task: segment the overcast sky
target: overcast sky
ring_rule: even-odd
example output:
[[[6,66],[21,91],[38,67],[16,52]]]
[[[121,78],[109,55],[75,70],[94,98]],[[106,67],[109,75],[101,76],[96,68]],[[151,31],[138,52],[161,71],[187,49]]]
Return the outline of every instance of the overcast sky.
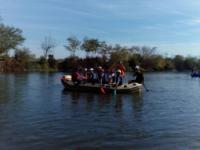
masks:
[[[176,54],[200,56],[200,0],[130,0],[0,0],[0,14],[5,24],[20,28],[21,28],[26,39],[24,45],[30,48],[32,52],[38,56],[42,54],[40,46],[45,36],[49,35],[56,40],[57,46],[54,53],[57,58],[62,58],[68,56],[68,53],[64,50],[63,45],[65,44],[66,38],[72,35],[77,36],[81,41],[85,35],[86,36],[103,40],[109,43],[119,43],[123,45],[139,45],[154,46],[158,47],[157,52],[164,55],[172,56]]]

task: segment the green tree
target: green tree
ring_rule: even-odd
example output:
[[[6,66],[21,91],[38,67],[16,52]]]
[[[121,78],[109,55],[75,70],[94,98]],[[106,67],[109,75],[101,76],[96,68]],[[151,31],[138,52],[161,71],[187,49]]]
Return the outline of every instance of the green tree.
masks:
[[[166,59],[165,57],[165,64],[166,62],[165,66],[165,70],[174,70],[175,68],[172,58],[167,57]]]
[[[88,57],[89,53],[93,52],[91,53],[96,53],[97,52],[99,47],[100,47],[100,41],[99,43],[98,39],[92,39],[94,38],[88,39],[89,38],[84,38],[84,40],[81,46],[82,49],[86,51]]]
[[[20,48],[22,49],[17,49],[16,48],[14,58],[17,65],[19,65],[17,66],[21,68],[21,70],[25,70],[29,69],[30,65],[31,62],[35,61],[35,55],[31,54],[29,49],[27,48]]]
[[[116,51],[111,53],[110,60],[110,64],[113,65],[119,62],[120,61],[122,61],[126,68],[130,67],[129,66],[129,60],[130,56],[131,56],[129,52],[125,50],[119,50],[121,51]]]
[[[54,59],[54,55],[48,55],[48,64],[49,68],[56,69],[56,65],[57,63],[55,57]]]
[[[133,46],[131,47],[127,50],[131,53],[136,54],[134,53],[139,53],[140,51],[140,47],[138,46]]]
[[[173,60],[174,65],[176,70],[181,71],[183,71],[185,69],[184,66],[184,57],[180,55],[176,55]]]
[[[136,65],[140,65],[141,64],[140,59],[141,61],[141,55],[137,54],[133,54],[129,57],[128,64],[129,62],[129,66],[133,71],[135,69]]]
[[[159,71],[164,70],[167,64],[166,63],[165,59],[160,55],[155,55],[153,58],[154,64],[153,68],[154,70]]]
[[[71,56],[75,57],[75,54],[77,50],[78,50],[81,43],[75,36],[70,36],[72,37],[67,38],[67,43],[68,41],[67,45],[64,45],[64,46],[66,49],[67,50],[71,52]]]
[[[100,42],[99,41],[99,46],[98,53],[102,55],[102,58],[104,62],[107,61],[108,57],[109,57],[112,50],[112,45],[109,45],[104,41]]]
[[[22,35],[22,30],[18,28],[7,26],[1,23],[0,26],[0,55],[4,53],[6,53],[11,49],[16,49],[18,45],[22,44],[25,39]]]
[[[190,70],[194,69],[197,65],[198,60],[196,59],[198,58],[192,57],[186,57],[184,61],[184,67],[186,70]]]

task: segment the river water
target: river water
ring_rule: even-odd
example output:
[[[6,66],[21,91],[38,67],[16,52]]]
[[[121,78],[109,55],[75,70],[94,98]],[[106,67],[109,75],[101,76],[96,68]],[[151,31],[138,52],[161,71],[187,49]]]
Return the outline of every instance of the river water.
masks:
[[[160,149],[164,150],[175,149],[185,150],[186,149],[200,149],[200,79],[192,79],[188,73],[150,73],[145,75],[146,86],[150,92],[144,90],[139,94],[117,94],[116,96],[111,94],[103,95],[92,93],[84,93],[68,92],[64,91],[59,79],[64,74],[60,73],[54,73],[50,74],[44,73],[30,73],[28,74],[0,74],[0,150],[81,150],[119,150],[146,149],[151,150]],[[127,80],[132,76],[128,75]]]

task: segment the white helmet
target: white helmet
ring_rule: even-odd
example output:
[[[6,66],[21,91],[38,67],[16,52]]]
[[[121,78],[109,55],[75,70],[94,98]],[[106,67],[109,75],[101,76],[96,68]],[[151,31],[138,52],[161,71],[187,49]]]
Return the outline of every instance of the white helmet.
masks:
[[[140,68],[140,66],[138,65],[136,65],[135,69],[139,70]]]

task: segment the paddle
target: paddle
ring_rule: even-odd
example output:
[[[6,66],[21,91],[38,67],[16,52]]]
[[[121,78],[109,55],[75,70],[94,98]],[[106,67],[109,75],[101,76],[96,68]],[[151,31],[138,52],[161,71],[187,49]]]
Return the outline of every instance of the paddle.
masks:
[[[116,89],[117,89],[117,85],[116,83],[114,90],[113,89],[113,94],[116,95],[117,94]]]
[[[146,91],[149,92],[149,90],[143,82],[143,86]]]
[[[106,94],[105,90],[104,89],[103,85],[100,85],[100,93],[102,94]]]

